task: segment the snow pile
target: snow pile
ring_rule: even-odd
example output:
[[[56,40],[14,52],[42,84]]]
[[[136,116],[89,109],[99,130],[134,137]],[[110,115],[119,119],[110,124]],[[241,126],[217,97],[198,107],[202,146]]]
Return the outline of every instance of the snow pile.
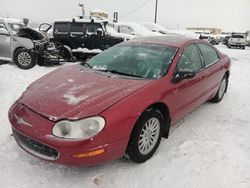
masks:
[[[85,53],[100,53],[103,51],[99,49],[94,49],[80,48],[80,47],[76,49],[71,50],[73,51],[71,52]]]
[[[40,160],[28,154],[18,147],[11,135],[11,130],[7,115],[8,110],[10,106],[21,94],[30,83],[39,77],[55,69],[57,67],[41,67],[37,66],[32,69],[27,71],[19,69],[13,65],[0,65],[0,120],[1,124],[0,139],[0,188],[44,188],[51,187],[58,188],[69,187],[73,188],[86,187],[102,187],[106,188],[115,187],[123,188],[128,187],[138,187],[180,188],[184,187],[193,188],[250,188],[250,145],[250,122],[249,118],[250,110],[250,100],[249,96],[250,90],[250,63],[250,47],[245,50],[232,49],[219,45],[218,48],[230,56],[232,60],[231,74],[228,91],[221,103],[217,104],[206,103],[202,105],[175,126],[175,130],[171,135],[168,140],[163,139],[160,146],[154,156],[150,160],[143,164],[135,164],[124,159],[117,160],[112,162],[97,166],[85,168],[68,167],[54,164]]]

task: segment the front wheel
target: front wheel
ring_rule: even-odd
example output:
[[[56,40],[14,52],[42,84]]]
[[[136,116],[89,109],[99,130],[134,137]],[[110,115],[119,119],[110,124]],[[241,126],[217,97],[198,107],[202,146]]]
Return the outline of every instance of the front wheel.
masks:
[[[154,153],[158,147],[160,143],[162,135],[163,123],[163,119],[162,115],[160,111],[154,109],[150,109],[150,110],[145,111],[138,120],[135,125],[130,138],[126,152],[126,154],[129,158],[131,160],[137,163],[142,163],[146,161],[150,158],[151,158]]]
[[[225,75],[220,84],[220,86],[216,94],[211,100],[211,102],[216,103],[220,102],[222,100],[225,93],[227,89],[228,83],[228,77],[226,76]]]
[[[24,48],[21,48],[16,51],[14,55],[14,59],[13,59],[15,64],[20,68],[23,69],[29,69],[35,66],[36,64],[36,60],[33,53],[28,50]]]

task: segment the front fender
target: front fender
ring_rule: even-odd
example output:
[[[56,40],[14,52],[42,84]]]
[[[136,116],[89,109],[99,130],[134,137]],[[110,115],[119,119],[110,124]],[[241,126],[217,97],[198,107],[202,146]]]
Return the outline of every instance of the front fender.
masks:
[[[29,50],[32,50],[34,47],[34,43],[29,39],[21,37],[13,36],[12,37],[12,41],[11,48],[12,54],[12,58],[13,60],[14,52],[17,50],[15,49],[21,48],[25,48]]]

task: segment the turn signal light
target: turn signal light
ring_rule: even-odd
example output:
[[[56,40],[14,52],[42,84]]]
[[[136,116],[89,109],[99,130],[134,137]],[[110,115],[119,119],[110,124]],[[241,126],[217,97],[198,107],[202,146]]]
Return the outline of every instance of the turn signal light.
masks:
[[[78,154],[74,154],[73,157],[77,158],[81,158],[95,156],[103,153],[106,151],[103,149],[98,149],[100,150],[95,150],[90,152]]]

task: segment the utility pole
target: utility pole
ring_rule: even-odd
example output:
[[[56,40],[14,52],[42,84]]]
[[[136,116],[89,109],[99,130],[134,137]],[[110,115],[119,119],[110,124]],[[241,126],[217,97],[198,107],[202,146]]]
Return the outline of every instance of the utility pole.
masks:
[[[79,3],[79,5],[82,9],[82,18],[86,17],[85,16],[84,4],[83,3]]]
[[[155,11],[155,19],[154,23],[157,23],[157,18],[158,4],[158,0],[156,0]]]

